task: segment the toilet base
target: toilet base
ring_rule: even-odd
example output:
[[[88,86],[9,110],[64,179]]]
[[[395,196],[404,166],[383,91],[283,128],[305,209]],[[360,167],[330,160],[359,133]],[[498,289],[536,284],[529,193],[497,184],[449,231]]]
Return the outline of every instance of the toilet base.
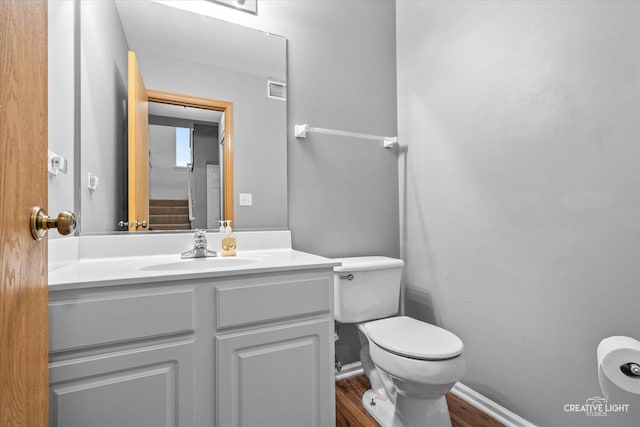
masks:
[[[375,420],[382,427],[451,427],[450,417],[445,397],[420,402],[413,399],[408,399],[404,400],[401,396],[401,405],[405,406],[405,414],[415,418],[421,419],[418,425],[413,426],[406,420],[402,420],[395,416],[395,405],[389,400],[382,400],[376,393],[371,390],[367,390],[362,397],[362,404],[365,409]]]
[[[362,404],[365,409],[376,421],[381,427],[391,427],[392,425],[393,417],[395,406],[389,399],[383,400],[370,389],[363,394],[362,400]]]

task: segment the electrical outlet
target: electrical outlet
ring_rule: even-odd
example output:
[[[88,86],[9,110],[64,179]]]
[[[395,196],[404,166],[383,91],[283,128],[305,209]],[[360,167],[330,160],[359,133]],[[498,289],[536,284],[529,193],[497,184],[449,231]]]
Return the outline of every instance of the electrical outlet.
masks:
[[[252,206],[252,193],[239,193],[239,205],[242,206]]]

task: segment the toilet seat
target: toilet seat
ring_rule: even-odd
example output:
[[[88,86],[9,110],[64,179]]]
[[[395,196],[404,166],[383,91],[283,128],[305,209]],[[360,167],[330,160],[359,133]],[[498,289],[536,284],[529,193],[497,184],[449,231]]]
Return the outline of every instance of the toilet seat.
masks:
[[[444,360],[453,358],[462,354],[464,347],[462,340],[452,333],[440,327],[405,316],[397,316],[368,322],[364,325],[368,333],[369,339],[383,349],[401,356],[422,360]]]

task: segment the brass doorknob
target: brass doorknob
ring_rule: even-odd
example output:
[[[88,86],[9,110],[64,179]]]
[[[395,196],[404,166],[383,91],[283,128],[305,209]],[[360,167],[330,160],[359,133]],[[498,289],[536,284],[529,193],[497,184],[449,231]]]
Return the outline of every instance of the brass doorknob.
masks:
[[[71,233],[75,230],[77,223],[77,219],[75,214],[69,211],[63,211],[58,214],[57,218],[50,218],[42,207],[37,206],[33,208],[30,220],[31,226],[31,231],[32,235],[35,240],[40,240],[46,236],[48,229],[56,228],[61,235],[67,235]]]
[[[147,222],[146,220],[140,221],[135,220],[131,222],[131,225],[135,228],[141,227],[143,228],[147,228]]]

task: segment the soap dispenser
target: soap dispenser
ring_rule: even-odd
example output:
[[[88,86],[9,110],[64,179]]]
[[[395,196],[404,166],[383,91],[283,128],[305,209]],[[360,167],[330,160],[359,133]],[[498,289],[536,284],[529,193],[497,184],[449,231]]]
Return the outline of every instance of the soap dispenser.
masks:
[[[221,253],[223,257],[228,256],[236,256],[237,245],[236,238],[232,233],[232,229],[230,225],[231,221],[229,220],[225,220],[226,226],[224,230],[224,234],[222,240],[222,249]]]

